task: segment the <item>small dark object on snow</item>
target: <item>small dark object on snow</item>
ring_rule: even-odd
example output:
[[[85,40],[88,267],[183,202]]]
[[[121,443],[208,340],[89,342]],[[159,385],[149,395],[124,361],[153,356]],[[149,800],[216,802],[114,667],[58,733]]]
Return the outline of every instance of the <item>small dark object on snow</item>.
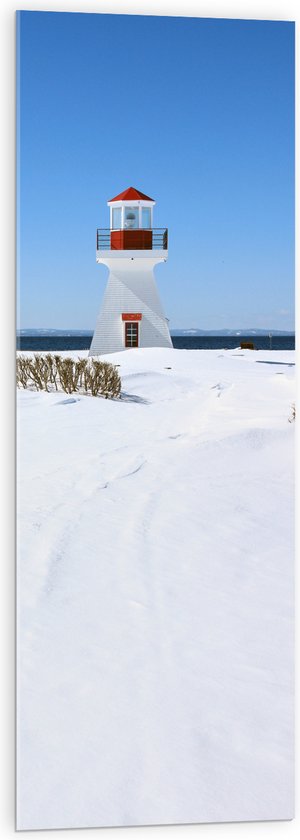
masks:
[[[242,349],[247,349],[254,350],[255,348],[254,343],[250,342],[241,342],[240,347]]]

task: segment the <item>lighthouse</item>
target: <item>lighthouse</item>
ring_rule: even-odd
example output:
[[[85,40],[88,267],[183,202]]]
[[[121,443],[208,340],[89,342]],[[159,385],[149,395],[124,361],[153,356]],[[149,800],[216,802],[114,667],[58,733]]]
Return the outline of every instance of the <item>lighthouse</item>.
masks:
[[[110,214],[110,227],[103,229],[97,229],[96,256],[97,263],[107,266],[109,273],[107,284],[89,352],[90,356],[117,352],[128,348],[147,347],[172,347],[172,343],[167,320],[164,314],[156,286],[154,274],[154,267],[168,259],[168,228],[153,228],[153,216],[154,200],[133,187],[130,187],[107,202]]]

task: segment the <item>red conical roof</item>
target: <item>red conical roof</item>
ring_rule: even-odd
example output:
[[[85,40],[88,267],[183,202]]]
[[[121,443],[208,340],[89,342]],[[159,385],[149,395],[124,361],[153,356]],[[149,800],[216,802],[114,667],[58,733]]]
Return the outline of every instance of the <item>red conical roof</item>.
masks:
[[[132,187],[130,187],[124,191],[113,198],[109,200],[109,202],[118,201],[124,201],[133,199],[140,200],[154,201],[155,200],[138,190]]]

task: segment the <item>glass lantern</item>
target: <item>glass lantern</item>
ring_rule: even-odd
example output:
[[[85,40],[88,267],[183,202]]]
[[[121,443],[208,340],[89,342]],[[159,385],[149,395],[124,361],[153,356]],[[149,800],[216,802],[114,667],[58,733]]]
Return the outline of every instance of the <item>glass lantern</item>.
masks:
[[[124,207],[124,230],[137,229],[139,226],[139,207]]]

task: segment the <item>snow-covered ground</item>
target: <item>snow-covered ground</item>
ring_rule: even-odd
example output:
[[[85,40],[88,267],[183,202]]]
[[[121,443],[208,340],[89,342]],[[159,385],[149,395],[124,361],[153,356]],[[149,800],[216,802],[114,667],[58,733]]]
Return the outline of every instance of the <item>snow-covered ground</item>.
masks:
[[[294,397],[294,354],[290,351],[195,350],[130,350],[106,359],[120,365],[123,399],[114,401],[78,395],[18,391],[18,828],[23,829],[280,819],[293,817],[292,649],[293,637],[293,440],[295,423],[288,422]]]

